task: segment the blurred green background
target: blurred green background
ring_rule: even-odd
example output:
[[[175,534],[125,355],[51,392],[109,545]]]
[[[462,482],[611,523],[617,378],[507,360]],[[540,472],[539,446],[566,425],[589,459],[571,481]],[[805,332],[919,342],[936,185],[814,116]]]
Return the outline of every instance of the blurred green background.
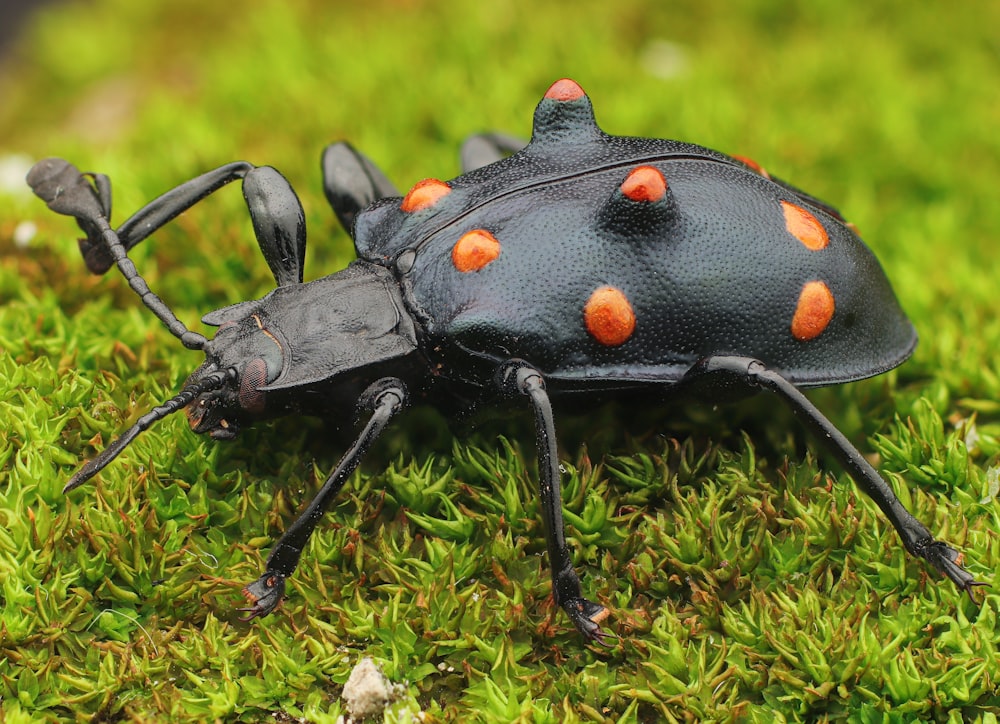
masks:
[[[607,132],[676,138],[747,156],[843,211],[878,255],[922,338],[914,359],[889,376],[809,394],[877,464],[917,516],[962,551],[973,574],[992,585],[1000,562],[997,495],[1000,380],[997,302],[1000,163],[1000,5],[993,3],[686,1],[471,2],[278,0],[240,3],[91,1],[47,4],[15,32],[0,61],[0,704],[0,720],[336,720],[341,688],[358,657],[371,654],[407,692],[386,718],[431,721],[997,721],[1000,692],[996,588],[981,588],[976,606],[903,552],[893,531],[834,464],[822,458],[773,400],[662,419],[635,438],[621,435],[613,413],[595,415],[563,439],[569,534],[587,594],[614,609],[609,627],[622,638],[608,650],[586,647],[551,604],[536,505],[531,427],[514,427],[511,445],[497,443],[495,430],[452,439],[445,422],[414,415],[367,462],[314,538],[282,609],[262,622],[239,623],[240,585],[255,578],[274,538],[302,507],[344,446],[316,421],[288,421],[250,431],[230,446],[194,438],[179,415],[147,433],[93,484],[64,498],[59,491],[76,465],[179,385],[197,362],[141,306],[118,276],[90,277],[77,256],[73,223],[47,212],[22,183],[32,161],[52,154],[112,177],[118,223],[153,196],[201,172],[237,158],[278,167],[301,195],[311,235],[306,278],[343,268],[354,252],[323,201],[317,159],[326,142],[349,138],[403,188],[426,176],[452,177],[463,137],[487,129],[528,136],[533,106],[551,82],[566,75],[583,84]],[[266,293],[271,283],[237,190],[203,203],[131,254],[151,285],[192,327],[206,310]]]

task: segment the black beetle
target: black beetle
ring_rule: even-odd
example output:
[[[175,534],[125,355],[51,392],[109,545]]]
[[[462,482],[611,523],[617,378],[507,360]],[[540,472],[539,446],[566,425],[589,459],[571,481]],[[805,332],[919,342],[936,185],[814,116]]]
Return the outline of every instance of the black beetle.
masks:
[[[275,609],[311,532],[364,453],[407,402],[408,390],[435,404],[451,399],[482,400],[499,394],[524,395],[534,410],[544,522],[555,599],[585,638],[604,641],[605,607],[584,598],[564,538],[551,393],[642,391],[658,399],[668,388],[713,400],[765,390],[776,393],[829,449],[892,522],[906,547],[970,594],[977,583],[962,567],[960,553],[938,540],[906,510],[880,475],[797,388],[850,382],[885,372],[907,359],[917,339],[876,259],[834,208],[769,175],[752,162],[678,141],[610,136],[597,127],[589,99],[577,83],[565,78],[552,85],[536,108],[530,144],[499,134],[476,135],[463,146],[463,175],[447,182],[427,178],[402,197],[371,161],[344,142],[330,145],[322,157],[325,194],[341,222],[353,236],[359,259],[332,275],[303,284],[305,225],[302,207],[287,181],[274,169],[237,161],[196,178],[158,197],[115,230],[110,227],[110,181],[100,174],[89,180],[65,160],[44,159],[29,172],[28,183],[52,210],[74,217],[87,236],[79,242],[88,268],[99,275],[115,264],[142,300],[188,348],[204,350],[206,358],[175,397],[149,412],[70,479],[66,491],[81,485],[114,459],[140,432],[168,414],[185,408],[194,432],[231,439],[245,423],[295,412],[322,414],[345,400],[372,412],[363,429],[314,499],[274,546],[262,577],[245,588],[250,619]],[[209,194],[239,177],[261,249],[278,286],[261,300],[242,302],[207,314],[202,322],[219,328],[213,340],[187,329],[147,286],[126,251]]]

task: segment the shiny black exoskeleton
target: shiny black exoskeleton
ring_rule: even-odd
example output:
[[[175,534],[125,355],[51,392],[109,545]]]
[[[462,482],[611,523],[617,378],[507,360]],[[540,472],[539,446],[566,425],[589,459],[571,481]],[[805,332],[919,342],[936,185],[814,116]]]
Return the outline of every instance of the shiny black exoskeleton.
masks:
[[[564,540],[555,431],[549,396],[558,392],[648,390],[652,400],[667,387],[705,397],[769,390],[785,401],[883,510],[909,549],[969,593],[977,583],[961,566],[961,557],[907,512],[876,470],[797,388],[847,382],[886,372],[910,356],[917,338],[875,258],[835,209],[770,176],[754,163],[677,141],[608,136],[596,124],[589,99],[575,82],[561,79],[551,87],[536,109],[530,144],[496,134],[474,137],[463,147],[464,174],[448,182],[427,178],[402,197],[371,161],[343,142],[326,148],[322,162],[326,195],[341,222],[354,238],[359,258],[343,271],[303,284],[305,224],[301,205],[286,180],[273,169],[240,162],[221,167],[163,194],[114,230],[110,225],[110,182],[101,174],[89,180],[66,161],[50,158],[33,167],[27,182],[54,211],[75,217],[87,236],[79,242],[89,269],[100,275],[116,264],[145,303],[187,347],[204,351],[206,358],[177,395],[142,418],[68,481],[67,491],[93,477],[154,421],[185,408],[193,431],[231,439],[245,423],[294,412],[321,412],[344,398],[372,413],[360,434],[307,509],[277,542],[260,579],[246,587],[250,618],[273,611],[324,508],[413,391],[434,405],[455,393],[524,395],[535,413],[541,495],[555,599],[586,638],[602,640],[607,608],[584,598]],[[190,206],[240,177],[255,233],[278,288],[263,298],[212,311],[202,321],[219,328],[213,340],[187,329],[148,287],[125,252]]]

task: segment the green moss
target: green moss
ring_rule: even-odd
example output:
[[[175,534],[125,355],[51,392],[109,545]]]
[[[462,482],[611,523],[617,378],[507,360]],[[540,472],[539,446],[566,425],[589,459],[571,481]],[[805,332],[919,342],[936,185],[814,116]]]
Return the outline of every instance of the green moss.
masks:
[[[306,276],[315,278],[345,265],[354,252],[321,198],[317,159],[323,144],[346,137],[375,159],[402,189],[423,177],[455,175],[457,145],[469,133],[492,129],[527,135],[534,104],[551,81],[568,74],[588,89],[602,127],[613,133],[675,137],[746,155],[846,211],[879,256],[923,339],[914,359],[896,372],[859,384],[809,393],[888,477],[912,512],[965,553],[968,569],[991,585],[999,567],[1000,316],[997,312],[1000,146],[995,88],[997,7],[985,4],[770,2],[578,3],[266,0],[241,6],[96,0],[48,6],[34,17],[0,67],[0,625],[0,720],[336,720],[341,688],[359,657],[369,654],[410,691],[391,719],[421,706],[427,721],[996,721],[1000,706],[996,592],[985,587],[976,606],[905,553],[883,517],[769,399],[715,412],[698,407],[651,422],[640,439],[626,439],[613,413],[563,421],[567,533],[588,594],[613,608],[610,626],[621,638],[611,649],[586,648],[552,604],[527,427],[498,442],[490,427],[454,442],[437,418],[403,420],[350,484],[314,536],[279,613],[253,624],[239,622],[240,586],[256,577],[269,548],[335,462],[343,445],[313,421],[292,420],[253,429],[229,446],[192,436],[181,416],[158,423],[89,486],[66,497],[59,492],[74,468],[145,410],[171,394],[198,362],[145,312],[119,277],[88,277],[79,261],[71,222],[47,212],[19,181],[31,159],[57,154],[113,177],[117,219],[194,174],[239,157],[280,167],[304,199],[311,236]],[[228,190],[186,214],[132,254],[148,281],[192,327],[206,310],[264,293],[271,285],[238,193]]]

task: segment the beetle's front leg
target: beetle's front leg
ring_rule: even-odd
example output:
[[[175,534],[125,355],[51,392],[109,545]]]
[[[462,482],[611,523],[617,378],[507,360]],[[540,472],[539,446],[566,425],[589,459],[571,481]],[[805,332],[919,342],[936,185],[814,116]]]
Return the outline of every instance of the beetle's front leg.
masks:
[[[554,600],[564,609],[574,625],[586,639],[605,644],[612,635],[602,630],[599,624],[610,614],[607,608],[582,597],[579,577],[574,569],[565,538],[561,501],[560,475],[554,422],[550,403],[541,373],[523,361],[513,359],[499,370],[499,385],[506,391],[524,394],[530,399],[535,415],[540,482],[540,492],[548,553],[551,568]]]
[[[306,509],[289,527],[274,546],[267,560],[265,573],[256,581],[246,586],[242,591],[252,606],[239,610],[247,612],[246,621],[273,611],[284,597],[285,581],[295,570],[308,540],[332,499],[337,495],[370,447],[385,429],[390,421],[403,407],[407,397],[405,384],[395,378],[385,378],[371,385],[361,397],[358,407],[371,407],[372,415],[354,443],[345,454]]]

